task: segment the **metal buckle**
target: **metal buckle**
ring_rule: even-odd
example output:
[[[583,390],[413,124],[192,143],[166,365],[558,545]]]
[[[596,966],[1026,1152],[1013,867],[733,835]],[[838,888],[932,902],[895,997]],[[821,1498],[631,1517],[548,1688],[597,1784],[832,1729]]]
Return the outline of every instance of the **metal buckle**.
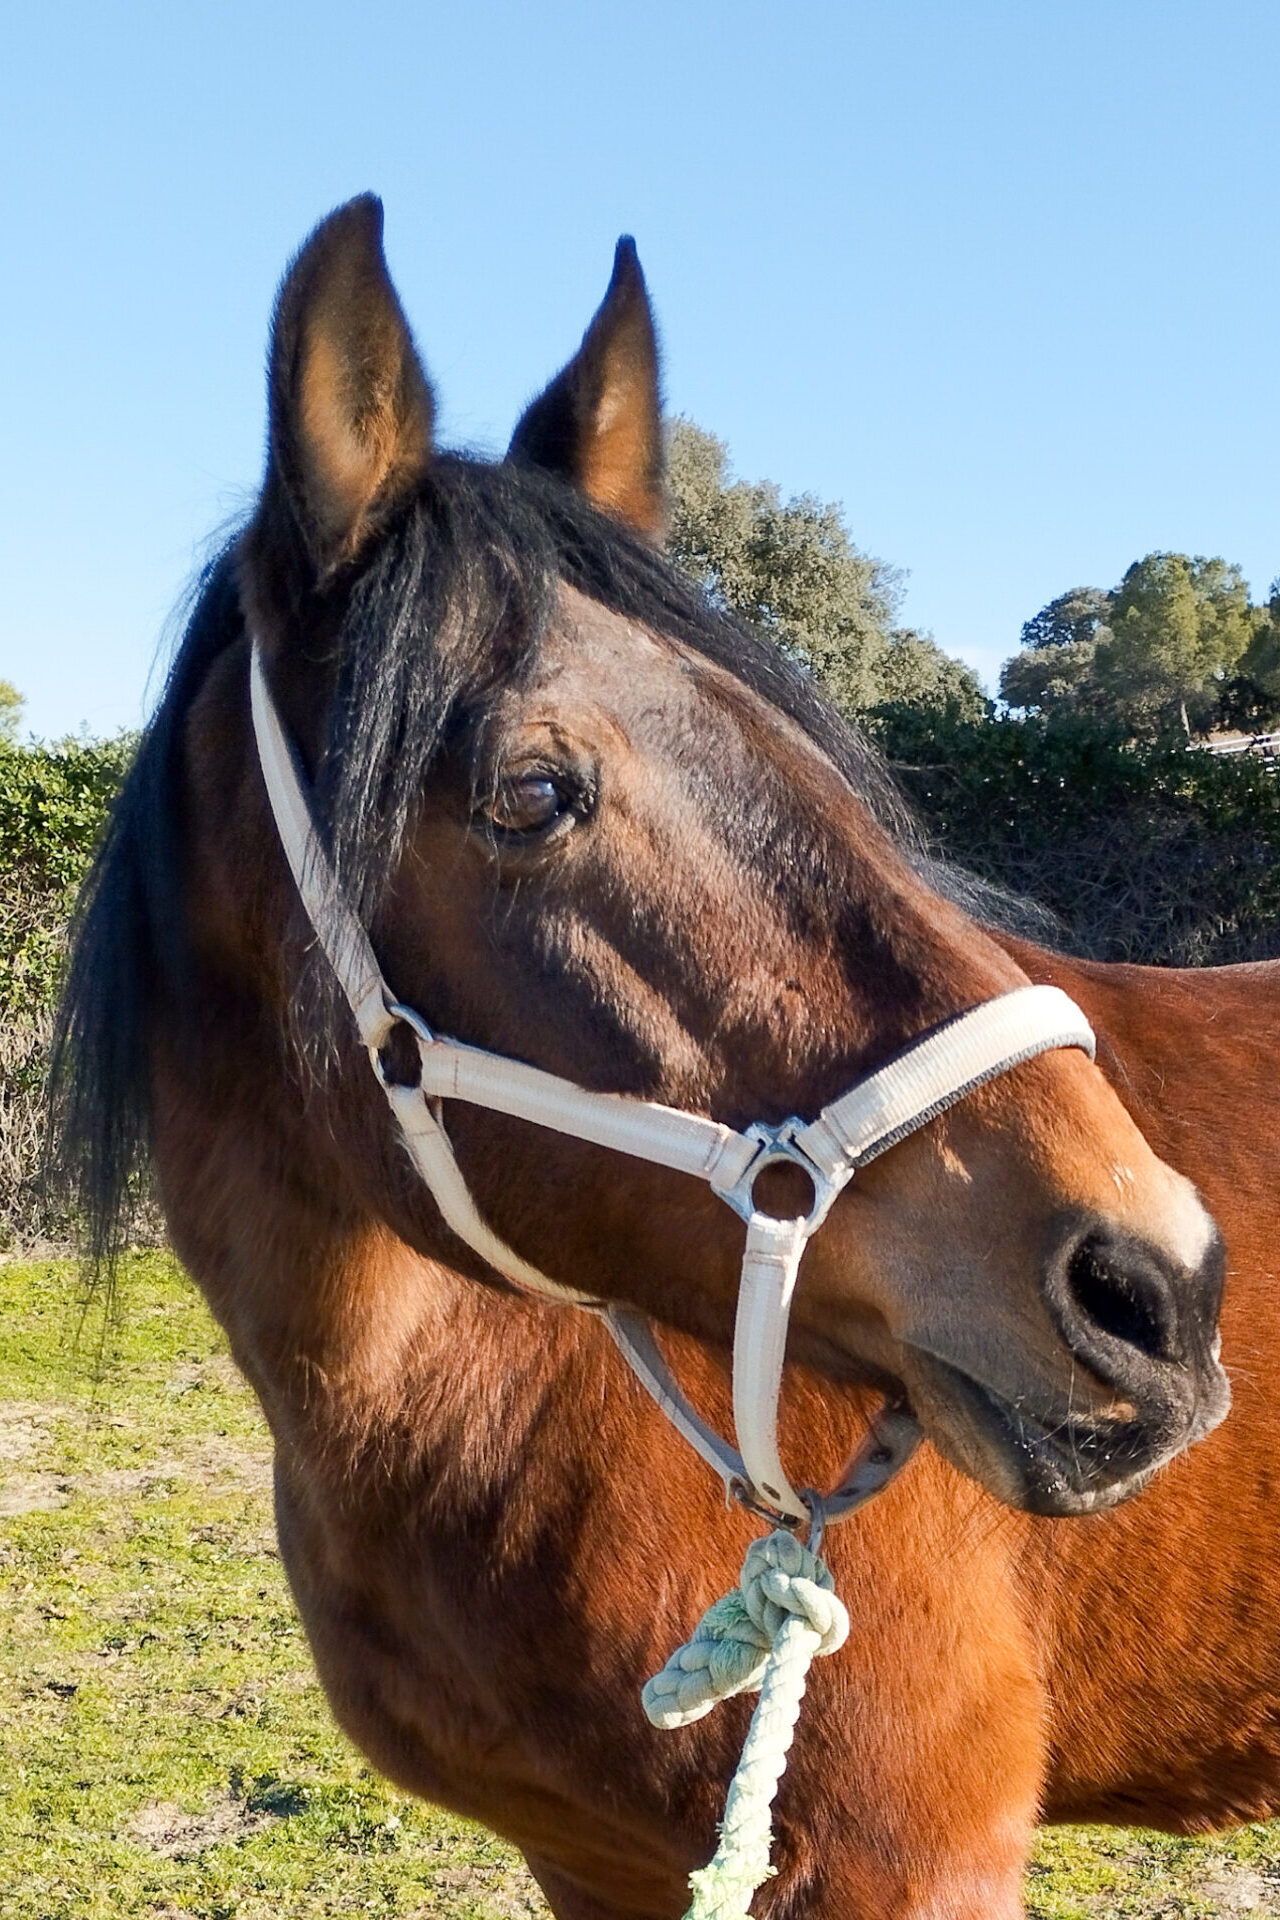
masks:
[[[774,1127],[755,1122],[745,1130],[745,1137],[759,1143],[759,1150],[732,1187],[716,1190],[743,1220],[749,1223],[755,1211],[753,1188],[758,1175],[769,1165],[788,1163],[798,1166],[811,1182],[814,1194],[813,1204],[805,1218],[807,1233],[811,1235],[824,1220],[842,1186],[830,1178],[796,1142],[796,1136],[807,1124],[794,1116]]]

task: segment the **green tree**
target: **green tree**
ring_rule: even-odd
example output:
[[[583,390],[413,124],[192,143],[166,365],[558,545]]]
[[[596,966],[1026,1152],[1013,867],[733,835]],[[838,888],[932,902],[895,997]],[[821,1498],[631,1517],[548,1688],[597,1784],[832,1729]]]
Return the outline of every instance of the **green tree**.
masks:
[[[1028,647],[1003,665],[999,682],[1000,696],[1012,709],[1059,718],[1068,714],[1102,718],[1105,702],[1098,689],[1096,667],[1096,642],[1089,638],[1055,644],[1037,644]]]
[[[1057,597],[1024,624],[1021,631],[1020,644],[1023,648],[1041,649],[1093,643],[1105,636],[1111,611],[1112,595],[1105,590],[1089,587],[1076,587]]]
[[[10,681],[0,679],[0,741],[11,743],[15,741],[25,703],[24,698]]]
[[[1239,660],[1236,674],[1225,689],[1222,703],[1224,720],[1246,727],[1272,727],[1280,717],[1280,578],[1272,582],[1267,607],[1253,609],[1253,630],[1249,644]]]
[[[784,501],[776,485],[733,479],[725,445],[687,420],[677,420],[669,426],[667,447],[670,514],[668,549],[714,600],[769,632],[780,645],[812,670],[838,705],[850,713],[864,713],[886,702],[914,701],[980,716],[987,704],[971,670],[942,653],[930,637],[892,624],[903,591],[900,573],[855,548],[839,507],[806,494]]]
[[[1130,566],[1112,599],[1110,639],[1098,641],[1095,659],[1100,686],[1108,693],[1117,715],[1123,714],[1135,732],[1153,736],[1181,724],[1185,730],[1212,724],[1222,683],[1234,672],[1254,635],[1248,589],[1239,568],[1222,560],[1156,552]]]
[[[967,721],[986,720],[992,709],[972,669],[959,660],[943,652],[930,635],[908,628],[891,629],[879,673],[879,696],[875,706],[908,706],[939,712]]]
[[[1253,646],[1259,673],[1271,671],[1263,629],[1271,633],[1270,615],[1250,606],[1248,588],[1238,567],[1223,560],[1157,551],[1134,563],[1115,590],[1075,589],[1052,602],[1023,627],[1024,649],[1004,666],[1000,682],[1001,697],[1013,708],[1047,716],[1078,716],[1104,722],[1140,739],[1180,731],[1207,730],[1220,718],[1225,691],[1246,668],[1244,662]]]

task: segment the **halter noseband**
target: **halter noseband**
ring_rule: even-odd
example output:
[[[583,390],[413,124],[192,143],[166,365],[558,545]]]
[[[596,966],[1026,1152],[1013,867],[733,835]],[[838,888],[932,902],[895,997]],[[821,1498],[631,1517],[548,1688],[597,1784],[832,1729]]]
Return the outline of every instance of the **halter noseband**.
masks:
[[[881,1489],[910,1456],[921,1435],[913,1416],[903,1408],[887,1409],[831,1494],[795,1491],[779,1459],[776,1426],[790,1307],[804,1248],[856,1171],[983,1083],[1046,1051],[1071,1046],[1094,1056],[1094,1032],[1076,1004],[1057,987],[1029,986],[1001,995],[945,1023],[831,1103],[808,1125],[795,1117],[775,1127],[757,1123],[741,1133],[708,1118],[635,1098],[592,1092],[534,1067],[433,1033],[417,1012],[397,1002],[385,982],[365,930],[342,893],[316,829],[305,785],[265,676],[260,647],[253,640],[250,672],[252,719],[261,768],[277,830],[304,909],[348,1002],[407,1150],[449,1227],[478,1255],[517,1287],[600,1315],[630,1366],[669,1420],[724,1481],[728,1495],[772,1522],[794,1529],[808,1525],[814,1550],[824,1522],[845,1516]],[[747,1224],[733,1348],[734,1449],[701,1419],[674,1381],[645,1315],[577,1292],[542,1274],[503,1242],[480,1215],[451,1147],[440,1110],[443,1099],[461,1100],[703,1179]],[[752,1191],[762,1169],[779,1161],[799,1165],[813,1184],[814,1201],[807,1216],[782,1220],[755,1209]],[[421,1069],[412,1085],[390,1077],[383,1055],[397,1026],[413,1032]]]

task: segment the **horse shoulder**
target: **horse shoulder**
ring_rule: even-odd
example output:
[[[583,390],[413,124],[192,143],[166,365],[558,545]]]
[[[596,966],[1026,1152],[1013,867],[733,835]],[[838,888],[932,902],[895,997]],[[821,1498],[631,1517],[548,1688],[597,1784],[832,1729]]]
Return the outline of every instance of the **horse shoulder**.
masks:
[[[1018,956],[1033,975],[1061,985],[1080,1002],[1099,1033],[1099,1061],[1156,1150],[1195,1182],[1218,1224],[1227,1249],[1222,1352],[1233,1390],[1233,1411],[1209,1440],[1175,1460],[1134,1503],[1084,1520],[1035,1523],[1029,1557],[1034,1609],[1043,1624],[1053,1708],[1050,1817],[1117,1820],[1195,1831],[1280,1812],[1280,1620],[1272,1600],[1280,1579],[1280,1536],[1273,1521],[1280,1482],[1280,1436],[1274,1414],[1280,1387],[1280,1155],[1274,1118],[1276,1069],[1280,1059],[1280,962],[1196,970],[1089,964],[1020,948]]]

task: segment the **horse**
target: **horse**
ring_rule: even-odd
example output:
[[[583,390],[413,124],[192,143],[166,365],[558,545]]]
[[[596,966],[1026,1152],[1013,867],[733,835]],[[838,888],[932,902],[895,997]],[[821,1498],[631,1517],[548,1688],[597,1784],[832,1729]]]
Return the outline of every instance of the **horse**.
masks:
[[[1086,963],[1039,945],[980,887],[931,860],[878,759],[796,665],[676,571],[663,555],[662,433],[656,331],[635,248],[626,240],[580,349],[525,413],[501,462],[439,449],[432,391],[383,258],[381,203],[363,196],[322,221],[283,278],[270,339],[266,478],[252,515],[206,572],[176,663],[110,822],[79,916],[54,1060],[62,1161],[88,1220],[90,1257],[110,1268],[150,1166],[177,1254],[208,1300],[271,1426],[281,1555],[333,1714],[377,1768],[401,1787],[485,1823],[520,1848],[558,1920],[670,1920],[706,1858],[749,1708],[740,1699],[676,1733],[648,1725],[639,1688],[733,1577],[753,1528],[628,1373],[600,1318],[515,1290],[451,1229],[409,1162],[284,859],[253,742],[249,665],[255,645],[309,786],[328,857],[396,995],[444,1032],[602,1092],[658,1102],[734,1126],[807,1114],[956,1015],[1035,982],[1068,992],[1097,1032],[1097,1063],[1064,1047],[1012,1067],[901,1140],[849,1183],[809,1246],[796,1290],[780,1422],[785,1456],[821,1487],[887,1403],[908,1404],[928,1441],[881,1496],[828,1536],[827,1557],[854,1624],[844,1649],[817,1665],[776,1810],[775,1871],[753,1906],[770,1919],[996,1920],[1022,1912],[1022,1872],[1037,1821],[1120,1820],[1191,1832],[1274,1812],[1280,1787],[1274,1393],[1280,1329],[1272,1111],[1280,967],[1186,973]],[[476,1207],[510,1248],[570,1289],[648,1314],[687,1393],[723,1426],[742,1224],[694,1179],[472,1104],[446,1101],[449,1135]],[[795,1206],[796,1167],[767,1168],[772,1212]]]

